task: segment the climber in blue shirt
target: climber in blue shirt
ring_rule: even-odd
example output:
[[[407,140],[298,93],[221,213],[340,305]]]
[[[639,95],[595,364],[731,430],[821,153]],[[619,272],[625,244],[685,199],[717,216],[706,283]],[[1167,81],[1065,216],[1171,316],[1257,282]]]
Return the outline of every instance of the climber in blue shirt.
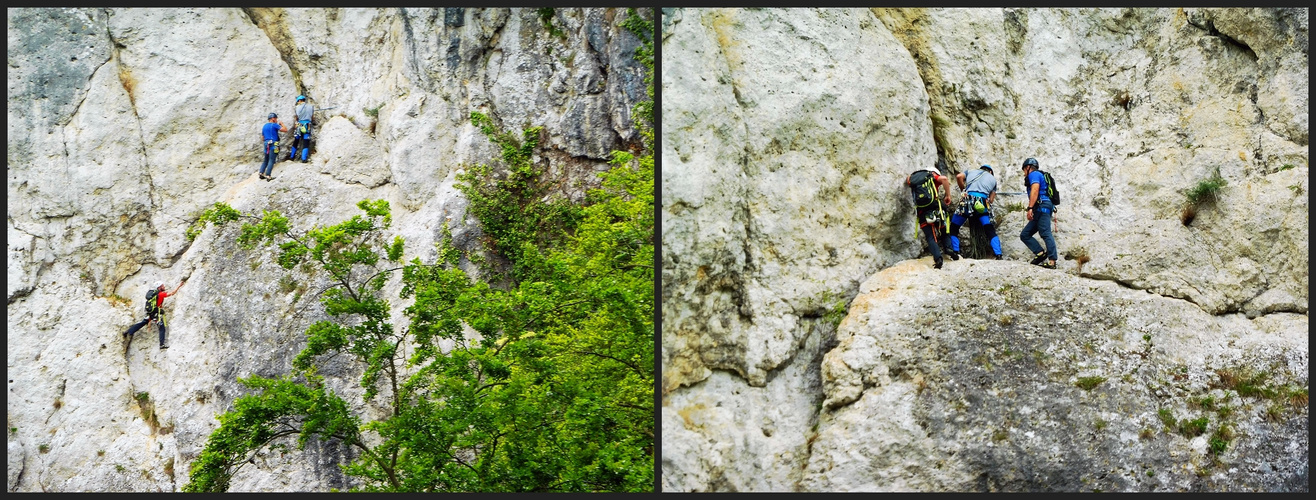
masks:
[[[271,175],[273,166],[277,159],[278,154],[279,136],[279,132],[286,132],[287,128],[279,121],[276,113],[269,113],[267,123],[263,125],[262,130],[265,158],[263,163],[259,172],[261,178],[267,180],[274,179]]]
[[[1036,257],[1029,263],[1051,269],[1056,267],[1057,254],[1056,243],[1052,233],[1052,216],[1054,212],[1054,206],[1047,194],[1048,188],[1045,176],[1039,169],[1039,165],[1036,159],[1028,157],[1023,164],[1022,170],[1026,176],[1027,195],[1029,199],[1026,215],[1028,220],[1020,235],[1022,241]],[[1045,251],[1032,235],[1039,233],[1045,243]]]

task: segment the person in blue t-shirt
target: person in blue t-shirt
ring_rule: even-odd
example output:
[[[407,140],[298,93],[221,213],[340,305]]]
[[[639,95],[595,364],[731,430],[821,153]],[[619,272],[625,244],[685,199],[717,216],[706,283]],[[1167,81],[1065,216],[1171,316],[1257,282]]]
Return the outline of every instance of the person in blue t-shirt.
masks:
[[[276,113],[269,113],[267,124],[264,124],[261,131],[263,140],[265,157],[259,173],[261,178],[267,180],[274,179],[271,175],[273,166],[277,159],[278,154],[279,136],[279,132],[286,132],[287,128],[279,121]]]
[[[1002,248],[992,220],[990,208],[997,193],[997,183],[991,166],[984,163],[977,172],[961,173],[956,175],[957,186],[965,193],[956,212],[951,218],[950,239],[952,251],[957,255],[960,251],[960,240],[957,233],[966,221],[975,220],[979,222],[982,229],[988,237],[995,259],[1002,260]]]
[[[1048,192],[1045,177],[1039,170],[1039,164],[1035,158],[1029,158],[1024,161],[1022,169],[1026,179],[1028,201],[1027,218],[1029,222],[1025,225],[1020,235],[1021,240],[1036,257],[1029,263],[1051,269],[1056,268],[1057,252],[1056,245],[1052,232],[1052,217],[1055,208],[1050,199],[1046,194]],[[1045,245],[1045,251],[1032,235],[1040,233]]]

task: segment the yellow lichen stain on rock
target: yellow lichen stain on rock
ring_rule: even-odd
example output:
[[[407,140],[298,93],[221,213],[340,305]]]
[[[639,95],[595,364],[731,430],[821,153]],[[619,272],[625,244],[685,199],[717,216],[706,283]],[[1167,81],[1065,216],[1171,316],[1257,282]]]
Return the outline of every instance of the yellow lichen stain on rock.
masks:
[[[681,417],[686,428],[692,430],[701,426],[695,423],[692,417],[694,413],[704,410],[708,407],[701,403],[696,403],[696,404],[688,406],[679,410],[678,413]]]
[[[718,45],[726,59],[729,67],[733,73],[738,71],[742,64],[742,59],[739,53],[736,32],[738,31],[735,25],[739,24],[735,17],[737,10],[722,9],[710,10],[706,15],[707,22],[714,31]]]

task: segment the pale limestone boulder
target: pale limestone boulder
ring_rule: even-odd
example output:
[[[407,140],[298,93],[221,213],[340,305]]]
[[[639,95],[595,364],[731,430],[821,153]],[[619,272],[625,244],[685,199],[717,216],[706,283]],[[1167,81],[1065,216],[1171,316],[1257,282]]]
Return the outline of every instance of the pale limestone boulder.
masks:
[[[969,261],[934,270],[927,258],[908,261],[879,272],[863,285],[837,335],[839,345],[823,357],[822,380],[827,399],[801,489],[829,491],[1101,490],[1106,491],[1190,490],[1270,491],[1299,489],[1306,477],[1307,410],[1282,397],[1275,401],[1229,390],[1221,373],[1263,370],[1271,387],[1304,388],[1307,384],[1307,316],[1281,312],[1250,320],[1241,314],[1210,315],[1191,303],[1015,262]],[[1187,420],[1207,416],[1206,436],[1186,437],[1165,428],[1157,414],[1163,409]],[[1222,424],[1236,433],[1219,456],[1211,455],[1205,443]],[[1080,377],[1104,377],[1104,381],[1089,391],[1075,386]],[[1232,410],[1228,414],[1196,402],[1207,396]]]
[[[343,182],[360,184],[368,188],[376,187],[388,181],[389,172],[383,158],[383,153],[378,144],[344,118],[336,117],[329,120],[320,130],[319,149],[314,163],[318,165],[321,172],[326,173]]]

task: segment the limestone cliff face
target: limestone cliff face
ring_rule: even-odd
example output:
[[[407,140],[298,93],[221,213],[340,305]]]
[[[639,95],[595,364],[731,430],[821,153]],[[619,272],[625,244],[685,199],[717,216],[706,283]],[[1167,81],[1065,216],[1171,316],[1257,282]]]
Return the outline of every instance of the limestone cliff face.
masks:
[[[663,70],[663,484],[669,490],[1306,490],[1306,339],[1308,287],[1307,9],[986,9],[760,10],[670,9],[662,16]],[[1031,156],[1056,177],[1064,198],[1058,216],[1059,271],[1009,263],[948,261],[946,271],[929,270],[930,259],[907,261],[921,252],[904,177],[914,169],[945,160],[951,175],[991,163],[1003,191],[1022,191],[1020,164]],[[1219,372],[1238,366],[1265,367],[1273,385],[1302,389],[1301,404],[1237,396],[1229,418],[1203,409],[1193,401],[1230,394]],[[1024,213],[1008,208],[1021,197],[1000,196],[995,212],[1007,260],[1029,259],[1019,238]],[[1185,223],[1186,192],[1218,171],[1227,184]],[[1211,414],[1206,436],[1163,431],[1160,409],[1192,419]],[[1211,452],[1209,435],[1225,423],[1238,435],[1223,452]],[[1091,391],[1075,388],[1075,378],[1091,376],[1109,379]],[[879,271],[889,283],[880,289],[858,286]],[[1030,364],[1016,358],[1035,349],[1051,359]],[[1143,335],[1150,335],[1152,352],[1133,358]],[[1010,287],[1039,300],[1011,300]],[[998,369],[970,366],[977,354]]]
[[[243,391],[234,378],[254,374],[272,376],[286,371],[308,325],[319,318],[315,282],[290,288],[268,250],[246,251],[235,245],[233,229],[208,229],[192,243],[182,235],[198,211],[221,200],[244,212],[277,209],[304,226],[332,224],[358,213],[355,202],[366,197],[391,201],[395,230],[408,239],[406,252],[426,258],[446,219],[460,245],[480,236],[453,182],[464,165],[494,162],[497,149],[469,123],[471,111],[484,112],[507,130],[541,125],[546,130],[537,163],[563,179],[567,195],[581,196],[607,167],[608,152],[639,144],[629,110],[644,96],[643,67],[632,58],[639,41],[621,26],[625,9],[556,9],[547,28],[536,9],[12,9],[8,11],[8,449],[9,491],[174,491],[186,483],[188,467],[218,423],[215,419]],[[234,479],[233,490],[297,491],[351,486],[336,466],[353,457],[333,442],[310,444],[305,452],[258,457]],[[269,182],[254,176],[262,158],[258,129],[272,111],[291,124],[296,95],[307,94],[318,107],[337,107],[317,114],[316,150],[309,163],[279,162]],[[187,285],[167,302],[171,349],[159,351],[154,331],[143,330],[126,350],[118,335],[140,318],[144,291],[157,279],[171,287],[186,277]],[[329,377],[349,401],[361,392],[347,364]]]

